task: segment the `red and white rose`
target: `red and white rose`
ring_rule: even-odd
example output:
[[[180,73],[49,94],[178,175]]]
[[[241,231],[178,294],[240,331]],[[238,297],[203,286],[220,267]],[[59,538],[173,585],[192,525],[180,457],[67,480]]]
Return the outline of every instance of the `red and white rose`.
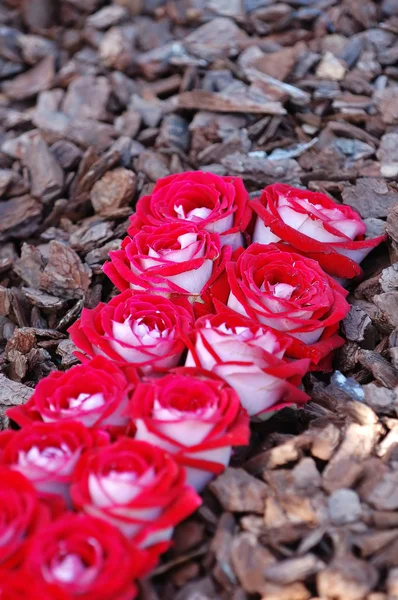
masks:
[[[178,223],[182,221],[195,223],[198,227],[212,233],[219,233],[222,245],[229,245],[235,248],[242,246],[244,239],[243,235],[251,219],[251,210],[249,204],[249,197],[242,180],[236,177],[221,177],[214,174],[196,171],[171,175],[162,179],[158,180],[151,194],[140,198],[136,207],[136,213],[131,218],[129,233],[132,237],[146,225],[157,227],[165,223]]]
[[[286,350],[287,355],[296,358],[309,358],[316,364],[345,342],[337,334],[339,323],[349,311],[349,305],[345,298],[347,293],[334,279],[326,274],[316,261],[290,251],[285,245],[268,244],[252,244],[249,248],[242,252],[235,262],[230,262],[227,266],[228,279],[231,290],[227,305],[233,310],[269,327],[282,332],[290,337],[292,343]]]
[[[33,538],[22,571],[26,576],[28,581],[32,580],[37,584],[43,583],[51,585],[65,593],[68,599],[91,600],[131,600],[137,595],[137,587],[134,580],[146,574],[150,568],[154,566],[153,560],[144,552],[132,545],[114,526],[84,514],[77,515],[69,513],[41,530],[39,535]]]
[[[126,290],[105,304],[101,303],[94,309],[83,309],[80,319],[69,328],[69,333],[76,346],[90,357],[100,354],[118,362],[133,364],[143,372],[147,373],[155,369],[168,369],[177,365],[185,348],[183,338],[192,330],[194,318],[192,306],[185,297],[172,300],[146,292],[138,292],[131,290]]]
[[[122,369],[113,362],[103,357],[99,356],[82,365],[78,365],[65,372],[53,372],[38,383],[34,393],[25,405],[13,407],[7,411],[8,416],[21,426],[27,423],[41,420],[48,423],[78,421],[88,427],[99,427],[118,431],[127,428],[128,420],[125,414],[128,405],[130,394],[138,382],[138,376],[134,368],[130,366]]]
[[[85,450],[96,445],[108,444],[109,437],[103,432],[93,432],[77,422],[61,422],[57,423],[35,423],[28,425],[17,431],[8,430],[0,433],[0,463],[5,466],[21,473],[31,482],[39,493],[44,496],[51,494],[59,496],[69,504],[69,489],[76,464]]]
[[[252,242],[267,244],[281,241],[287,243],[310,258],[317,260],[324,270],[334,276],[341,278],[351,278],[362,273],[359,264],[371,250],[385,240],[385,236],[364,240],[366,226],[357,212],[348,206],[338,204],[324,194],[291,187],[285,184],[278,183],[266,187],[259,198],[252,201],[252,207],[257,215]]]
[[[1,516],[0,525],[0,572],[2,577],[4,572],[8,572],[21,564],[26,549],[27,541],[45,525],[50,521],[50,512],[39,500],[36,490],[29,480],[20,473],[6,467],[0,467],[0,512]]]
[[[145,290],[168,297],[172,295],[185,295],[193,302],[203,295],[222,273],[231,251],[230,247],[221,248],[218,234],[211,234],[204,230],[199,230],[194,223],[182,222],[162,225],[158,227],[145,227],[132,238],[125,238],[119,251],[110,252],[111,262],[104,265],[104,271],[120,291],[130,288],[136,290]]]
[[[161,447],[173,454],[178,462],[186,467],[189,484],[199,491],[216,475],[222,472],[229,463],[233,446],[246,445],[250,436],[248,415],[242,407],[235,391],[224,380],[209,372],[201,369],[182,367],[173,370],[170,374],[161,379],[148,379],[136,388],[129,411],[136,428],[136,439],[146,441]]]
[[[185,470],[175,462],[171,456],[159,448],[143,441],[129,438],[119,438],[116,442],[106,447],[93,449],[85,454],[77,466],[71,491],[74,506],[78,509],[107,521],[118,527],[124,535],[133,541],[141,548],[149,548],[156,553],[164,552],[168,546],[175,526],[193,512],[202,503],[198,495],[186,483]]]
[[[186,366],[200,366],[226,380],[237,393],[243,406],[250,416],[259,416],[292,404],[301,405],[310,397],[297,387],[309,368],[310,360],[306,359],[289,361],[283,359],[286,350],[291,344],[291,340],[278,331],[262,325],[232,311],[225,311],[215,315],[207,315],[197,320],[193,336],[193,343],[186,361]]]

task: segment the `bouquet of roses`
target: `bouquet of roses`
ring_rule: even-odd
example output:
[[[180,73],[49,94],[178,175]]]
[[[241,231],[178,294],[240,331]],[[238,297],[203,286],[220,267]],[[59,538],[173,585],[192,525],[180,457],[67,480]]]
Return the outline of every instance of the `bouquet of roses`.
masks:
[[[149,573],[170,545],[175,526],[195,511],[202,501],[198,493],[228,465],[235,447],[249,444],[250,419],[263,419],[287,405],[302,406],[308,399],[301,380],[311,370],[329,370],[334,350],[344,343],[337,330],[349,309],[344,288],[335,278],[346,279],[360,274],[360,261],[385,238],[364,239],[366,226],[354,210],[336,203],[325,195],[278,184],[265,188],[259,198],[251,201],[241,179],[198,172],[177,174],[158,181],[151,195],[140,198],[121,249],[113,252],[103,270],[121,293],[92,309],[85,309],[69,331],[81,363],[65,372],[53,372],[41,381],[26,404],[8,410],[8,416],[21,428],[0,433],[0,501],[3,517],[0,526],[0,593],[6,598],[133,600],[137,589],[135,581]],[[35,580],[27,592],[24,580]]]

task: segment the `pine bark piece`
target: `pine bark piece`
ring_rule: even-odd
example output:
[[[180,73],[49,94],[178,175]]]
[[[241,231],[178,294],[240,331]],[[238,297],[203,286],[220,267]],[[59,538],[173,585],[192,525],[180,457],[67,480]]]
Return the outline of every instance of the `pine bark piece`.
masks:
[[[69,86],[63,102],[62,108],[64,113],[73,118],[88,118],[98,120],[102,120],[106,118],[107,113],[106,108],[111,92],[111,87],[107,78],[103,77],[96,77],[92,75],[85,75],[74,79]]]
[[[40,203],[30,195],[19,196],[11,199],[11,200],[0,202],[0,243],[15,238],[24,239],[34,234],[39,227],[40,219],[42,211],[42,207]]]
[[[323,487],[330,493],[342,487],[349,488],[358,477],[363,468],[363,460],[370,455],[377,441],[380,434],[380,430],[376,425],[372,424],[362,426],[353,422],[347,428],[344,435],[343,440],[338,450],[328,464],[323,472]]]
[[[4,93],[10,98],[14,100],[24,100],[32,97],[43,91],[50,88],[55,78],[55,60],[54,56],[48,56],[41,61],[34,67],[28,71],[19,75],[10,81],[3,83],[2,88]]]
[[[114,5],[106,6],[102,8],[98,11],[91,15],[87,19],[87,25],[96,29],[102,30],[107,28],[118,24],[127,18],[129,14],[127,8],[120,6]]]
[[[320,596],[326,598],[333,598],[333,600],[363,600],[372,590],[377,582],[378,576],[375,568],[370,564],[357,559],[352,555],[348,554],[337,558],[327,567],[317,574],[317,589]]]
[[[349,205],[360,213],[364,217],[387,217],[389,209],[398,202],[398,193],[391,188],[385,181],[374,178],[363,178],[357,180],[355,186],[347,185],[344,187],[342,195],[344,204]]]
[[[366,368],[370,370],[374,378],[382,385],[390,389],[394,389],[398,384],[398,370],[393,367],[389,362],[376,352],[370,350],[360,349],[357,355],[359,362]]]
[[[134,197],[136,186],[136,176],[133,171],[122,168],[118,168],[108,172],[98,181],[93,186],[90,197],[95,212],[101,214],[105,213],[110,214],[118,208],[128,205]]]
[[[7,429],[9,421],[4,412],[10,407],[25,404],[32,394],[34,390],[20,383],[12,381],[0,373],[0,429]]]
[[[242,469],[227,468],[224,473],[210,484],[210,490],[214,493],[221,504],[226,511],[235,512],[252,512],[261,514],[264,510],[264,504],[268,491],[268,486],[264,483],[248,474]]]
[[[28,169],[31,177],[31,194],[46,204],[51,202],[59,197],[62,193],[64,181],[64,175],[63,170],[39,133],[35,133],[27,138],[27,142],[23,149],[23,154],[22,161]]]
[[[260,544],[253,534],[244,532],[236,536],[232,541],[231,554],[231,558],[234,571],[245,591],[251,594],[257,593],[262,594],[265,592],[266,584],[264,573],[266,568],[275,563],[275,559],[271,552]]]
[[[280,102],[271,102],[257,103],[249,99],[243,102],[239,98],[238,100],[233,97],[228,97],[220,93],[210,92],[203,90],[196,90],[192,91],[184,92],[178,96],[178,107],[182,109],[199,110],[218,112],[247,113],[279,115],[285,115],[286,111]]]
[[[206,60],[214,60],[215,58],[228,56],[236,54],[238,50],[246,44],[248,40],[247,34],[235,24],[233,20],[222,17],[218,17],[211,20],[195,30],[187,36],[184,41],[184,45],[187,51]]]
[[[32,288],[44,290],[47,294],[64,299],[78,299],[85,295],[90,284],[91,271],[88,266],[83,264],[75,251],[61,242],[54,240],[48,244],[48,257],[44,256],[39,249],[24,243],[22,247],[21,257],[14,268],[21,278]]]

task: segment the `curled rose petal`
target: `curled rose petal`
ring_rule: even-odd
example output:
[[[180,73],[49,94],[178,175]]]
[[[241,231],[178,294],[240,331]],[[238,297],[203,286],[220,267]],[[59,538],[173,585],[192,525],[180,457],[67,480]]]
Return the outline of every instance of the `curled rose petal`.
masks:
[[[134,580],[145,575],[154,564],[153,558],[147,553],[138,549],[121,534],[116,527],[87,515],[65,514],[66,515],[41,530],[40,534],[32,540],[24,565],[24,573],[38,583],[45,583],[55,586],[69,598],[76,598],[80,600],[131,600],[136,596],[137,590]]]
[[[168,369],[177,365],[185,348],[183,338],[192,330],[194,317],[192,306],[185,297],[172,300],[146,292],[139,292],[127,290],[111,299],[107,304],[100,303],[94,310],[83,309],[80,319],[68,330],[74,343],[89,357],[100,354],[118,362],[133,364],[143,372],[147,373],[153,370]]]
[[[339,323],[349,311],[349,305],[345,298],[347,292],[332,278],[323,271],[317,262],[298,254],[291,252],[281,244],[252,244],[249,248],[241,253],[234,262],[230,262],[227,266],[228,279],[231,291],[228,301],[229,308],[262,324],[282,332],[290,338],[291,344],[286,351],[287,355],[296,358],[310,358],[313,363],[317,364],[345,342],[337,334]]]
[[[36,580],[36,575],[32,578],[27,576],[25,572],[20,570],[6,572],[2,574],[0,582],[0,600],[70,600],[71,597],[58,586],[42,581]]]
[[[200,366],[222,377],[237,393],[243,406],[250,416],[260,416],[291,404],[301,405],[308,400],[308,396],[297,387],[308,369],[311,361],[307,359],[288,361],[283,359],[286,350],[291,344],[291,340],[279,331],[271,329],[232,311],[225,310],[215,315],[207,315],[197,320],[192,338],[193,340],[186,362],[186,366]]]
[[[149,378],[138,386],[134,394],[129,411],[136,427],[136,439],[144,440],[161,447],[173,454],[178,462],[186,467],[189,484],[199,491],[216,475],[222,472],[229,463],[233,446],[246,445],[249,440],[249,421],[246,411],[241,407],[238,396],[232,388],[218,376],[202,369],[183,367],[175,369],[168,375],[161,379]]]
[[[92,432],[77,422],[62,422],[58,423],[35,423],[27,425],[18,431],[7,430],[0,434],[0,459],[1,463],[11,469],[22,473],[34,486],[43,497],[54,494],[63,498],[68,505],[70,502],[69,489],[75,467],[79,459],[85,450],[98,444],[100,445],[107,444],[109,440],[108,436],[103,432]]]
[[[20,566],[24,556],[28,540],[50,521],[50,512],[39,500],[36,490],[26,477],[14,470],[4,467],[0,467],[0,512],[1,516],[0,525],[0,572],[9,571],[13,568]]]
[[[187,487],[185,470],[175,462],[171,456],[159,448],[143,441],[121,437],[118,441],[106,447],[94,449],[85,454],[77,466],[71,491],[74,506],[78,509],[116,525],[124,534],[142,548],[149,548],[156,554],[163,552],[167,549],[175,526],[193,512],[202,502],[191,487]]]
[[[110,253],[111,262],[104,265],[104,271],[120,291],[130,288],[136,290],[144,290],[167,297],[174,295],[185,296],[192,302],[199,300],[220,275],[231,252],[231,247],[221,248],[218,234],[211,234],[204,230],[199,230],[195,224],[184,222],[179,223],[165,224],[158,227],[145,227],[132,238],[127,238],[123,241],[121,250]]]
[[[33,421],[41,420],[48,423],[62,421],[78,421],[87,426],[105,428],[117,433],[125,431],[128,424],[128,420],[125,414],[129,400],[129,396],[138,382],[138,375],[133,367],[121,368],[108,359],[99,356],[85,364],[73,367],[65,372],[53,372],[38,383],[34,393],[25,405],[14,407],[7,412],[8,416],[21,426]]]
[[[195,171],[171,175],[157,181],[151,195],[140,198],[136,207],[136,213],[131,218],[131,225],[128,231],[129,235],[134,236],[143,226],[148,225],[157,227],[165,223],[177,223],[186,222],[195,223],[199,229],[204,229],[211,233],[219,233],[222,245],[229,245],[235,248],[242,246],[244,239],[243,235],[251,219],[251,209],[249,205],[249,197],[242,180],[236,177],[221,177],[214,174]]]
[[[252,242],[267,244],[281,241],[287,243],[310,258],[317,260],[324,270],[334,276],[341,278],[351,278],[362,273],[359,264],[371,250],[385,240],[387,236],[380,236],[373,239],[364,240],[366,226],[357,212],[350,207],[336,203],[325,194],[293,188],[285,184],[278,183],[266,187],[259,198],[252,201],[252,207],[257,215]]]

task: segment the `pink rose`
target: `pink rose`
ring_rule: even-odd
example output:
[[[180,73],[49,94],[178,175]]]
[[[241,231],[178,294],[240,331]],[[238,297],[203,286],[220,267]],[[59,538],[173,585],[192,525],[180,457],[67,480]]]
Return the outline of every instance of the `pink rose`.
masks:
[[[147,552],[139,550],[132,544],[112,525],[87,515],[69,513],[43,528],[32,540],[24,565],[21,579],[29,582],[28,590],[32,581],[36,584],[49,584],[65,594],[65,600],[133,600],[137,594],[137,588],[135,580],[145,575],[154,565],[153,559]],[[27,599],[42,600],[41,595],[36,596],[27,594]],[[64,598],[54,594],[53,599]],[[47,596],[43,596],[43,600],[47,600]]]
[[[237,393],[243,406],[250,416],[257,416],[277,410],[290,404],[300,405],[309,400],[307,394],[297,388],[310,365],[310,360],[306,359],[291,361],[282,360],[286,350],[291,344],[291,340],[279,332],[252,321],[232,311],[226,311],[218,314],[201,317],[196,323],[192,347],[187,357],[186,366],[200,366],[226,380]]]
[[[28,425],[17,431],[8,430],[0,433],[0,462],[4,465],[23,474],[35,487],[42,495],[53,494],[61,497],[69,504],[69,489],[74,469],[81,455],[87,448],[108,443],[108,436],[103,432],[99,431],[95,433],[85,428],[82,424],[75,422],[35,423]]]
[[[255,243],[241,253],[235,262],[228,263],[227,268],[228,279],[231,290],[227,305],[233,310],[248,317],[253,320],[282,332],[291,339],[291,344],[286,351],[287,355],[296,358],[310,358],[314,364],[318,364],[320,360],[330,355],[331,351],[345,343],[337,334],[340,322],[349,311],[349,305],[345,299],[347,292],[331,277],[324,272],[316,261],[292,252],[285,246],[273,244],[265,245]]]
[[[238,396],[228,384],[217,376],[202,369],[182,367],[175,369],[168,375],[160,379],[148,379],[137,387],[129,411],[136,427],[136,439],[150,442],[174,454],[177,461],[186,467],[189,484],[199,491],[216,475],[222,472],[229,463],[233,446],[246,445],[250,436],[248,415],[241,407]]]
[[[139,292],[131,290],[127,290],[111,299],[107,304],[101,303],[93,310],[83,309],[80,319],[69,329],[70,336],[76,345],[91,358],[100,353],[115,361],[130,363],[147,373],[155,369],[168,369],[177,365],[185,348],[182,338],[192,330],[194,317],[192,307],[187,299],[183,297],[172,300],[146,292]]]
[[[151,195],[140,198],[136,207],[136,214],[131,217],[131,225],[128,233],[133,237],[145,224],[157,227],[165,223],[173,223],[190,222],[195,223],[198,227],[212,233],[219,233],[222,245],[229,245],[235,248],[243,245],[244,239],[243,235],[251,219],[251,212],[248,194],[241,179],[236,177],[220,177],[214,174],[195,171],[168,176],[157,181],[156,185]]]
[[[106,447],[94,449],[84,455],[76,468],[71,492],[74,505],[78,509],[107,521],[118,527],[123,533],[141,548],[149,548],[154,554],[163,552],[167,549],[175,526],[193,512],[202,503],[199,497],[186,483],[186,475],[184,469],[176,463],[170,455],[159,448],[145,442],[121,437],[118,441]]]
[[[266,187],[259,198],[252,201],[252,208],[257,214],[252,242],[266,244],[282,241],[288,243],[297,250],[318,262],[327,273],[340,278],[351,278],[361,273],[359,264],[371,250],[385,240],[387,236],[381,236],[368,240],[363,239],[366,229],[366,225],[352,208],[336,203],[325,194],[293,188],[285,184],[278,183]]]
[[[125,430],[129,422],[125,414],[131,393],[138,382],[138,375],[133,367],[119,368],[114,362],[99,356],[85,364],[73,367],[65,372],[53,372],[37,384],[35,391],[26,404],[12,408],[7,411],[8,416],[21,426],[33,421],[41,420],[48,423],[62,421],[78,421],[89,427],[99,427],[109,429],[118,433]]]
[[[225,247],[221,251],[219,236],[200,229],[193,223],[182,222],[162,225],[158,227],[145,227],[132,238],[125,238],[119,251],[110,252],[111,262],[104,265],[104,271],[120,291],[127,289],[145,290],[168,297],[172,295],[185,295],[192,301],[199,299],[221,274],[230,255],[230,248]]]

